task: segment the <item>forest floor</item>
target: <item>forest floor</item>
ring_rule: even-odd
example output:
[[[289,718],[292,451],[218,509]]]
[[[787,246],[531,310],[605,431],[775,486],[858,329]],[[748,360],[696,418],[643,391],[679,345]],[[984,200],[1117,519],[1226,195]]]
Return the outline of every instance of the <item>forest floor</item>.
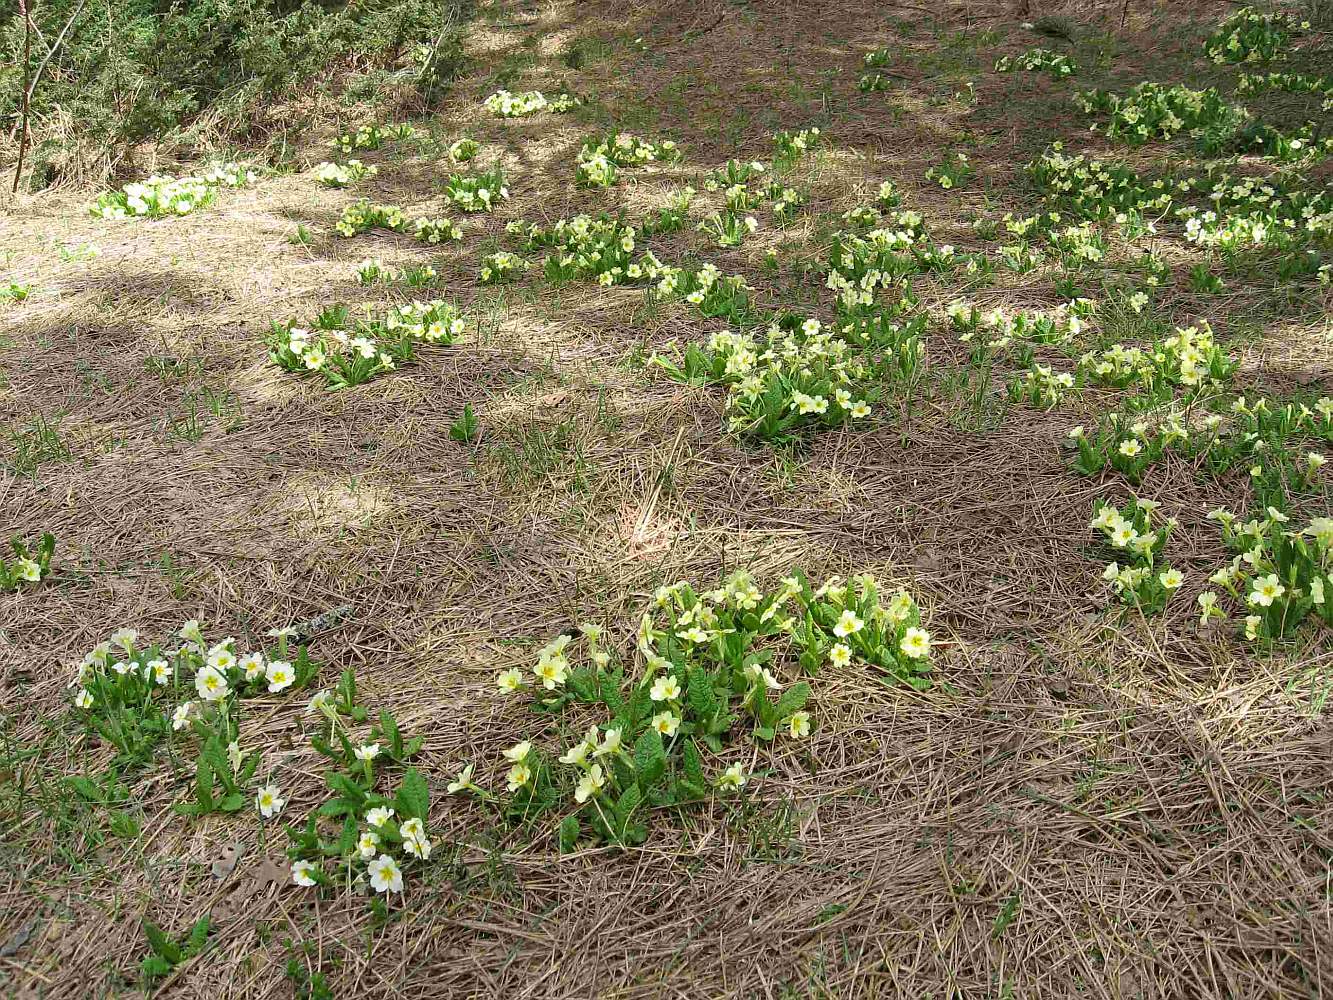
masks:
[[[1044,189],[1027,166],[1056,143],[1152,177],[1210,176],[1199,129],[1128,146],[1071,98],[1095,86],[1123,95],[1142,80],[1209,88],[1286,133],[1329,114],[1310,93],[1236,90],[1241,72],[1317,72],[1331,35],[1293,32],[1288,60],[1257,68],[1210,62],[1203,45],[1228,9],[1139,4],[1022,24],[1005,5],[558,2],[484,7],[468,32],[469,71],[431,113],[374,101],[311,107],[282,163],[193,212],[160,220],[94,218],[91,192],[65,190],[11,201],[0,219],[4,269],[28,294],[0,305],[0,530],[31,541],[50,531],[57,544],[45,579],[0,596],[0,990],[22,996],[170,995],[228,997],[1325,997],[1333,980],[1333,644],[1308,569],[1333,566],[1315,533],[1305,563],[1282,543],[1329,513],[1327,473],[1303,464],[1333,442],[1333,419],[1316,408],[1333,384],[1329,225],[1305,238],[1305,223],[1331,211],[1328,160],[1290,151],[1228,159],[1231,174],[1275,177],[1293,240],[1209,249],[1190,239],[1174,208],[1207,200],[1197,184],[1166,210],[1111,209]],[[630,706],[625,755],[599,757],[620,796],[572,797],[583,767],[555,759],[617,710],[592,698],[532,708],[545,689],[501,695],[495,675],[515,667],[530,685],[542,646],[588,622],[605,630],[599,646],[576,636],[565,653],[575,667],[604,651],[631,691],[648,670],[635,641],[643,613],[693,598],[654,595],[679,580],[708,592],[742,569],[767,596],[798,568],[814,583],[873,573],[885,600],[904,587],[931,639],[928,674],[893,641],[833,663],[827,609],[841,591],[792,598],[824,632],[801,639],[749,623],[781,692],[810,690],[763,734],[739,660],[658,637],[688,694],[651,700],[685,717],[686,730],[633,740],[650,722]],[[853,378],[871,413],[842,423],[839,406],[775,439],[731,428],[736,391],[702,375],[684,382],[659,363],[727,328],[765,342],[770,313],[839,327],[850,315],[827,286],[831,247],[906,230],[872,307],[904,368]],[[193,733],[157,724],[196,689],[192,672],[107,709],[128,683],[100,662],[91,707],[75,705],[79,660],[123,626],[165,650],[189,619],[236,654],[275,646],[269,630],[295,626],[317,673],[276,692],[230,677],[236,700],[204,704]],[[271,323],[308,327],[334,302],[379,313],[417,299],[456,303],[464,331],[349,389],[273,363]],[[548,279],[539,248],[506,227],[608,212],[636,226],[694,187],[685,225],[638,236],[633,255],[746,278],[747,304],[692,303],[648,280]],[[379,838],[404,871],[402,892],[377,893],[327,817],[316,849],[298,835],[333,791],[325,771],[363,772],[328,730],[384,746],[368,791],[425,820],[432,857],[411,857],[403,834]],[[1143,533],[1176,520],[1133,599],[1102,581],[1107,561],[1141,564],[1090,528],[1096,502],[1156,501]],[[609,189],[575,183],[580,145],[613,129],[676,143],[681,160],[623,168]],[[332,139],[365,123],[410,121],[415,136],[351,153],[379,171],[340,190],[314,180]],[[1235,596],[1208,579],[1243,549],[1210,510],[1257,518],[1287,603],[1255,605],[1260,565],[1241,564]],[[434,247],[383,227],[346,238],[335,227],[357,198],[457,222],[463,237]],[[191,816],[210,730],[263,757],[214,777],[218,809]],[[588,97],[571,111],[501,119],[482,105],[499,88]],[[499,166],[509,195],[489,213],[448,203],[447,178]],[[739,717],[709,745],[688,665],[703,663]],[[306,711],[311,695],[349,671],[369,716]],[[1120,343],[1148,349],[1120,385],[1101,378],[1085,355]],[[1040,47],[1071,57],[1076,72],[994,71],[995,60]],[[1166,340],[1186,326],[1201,329],[1207,377],[1192,382]],[[1096,451],[1143,439],[1145,455],[1080,469],[1076,424]],[[480,283],[482,257],[505,250],[533,264],[510,283]],[[430,265],[427,286],[358,280],[367,257],[392,270]],[[730,160],[764,163],[726,213],[727,182],[705,183]],[[327,885],[293,885],[294,857],[320,857]],[[421,745],[395,761],[380,708]],[[256,786],[273,783],[286,801],[279,819],[255,811]],[[1072,387],[1027,393],[1039,365],[1074,376]],[[179,949],[149,939],[145,920],[178,942],[206,915],[208,933]],[[644,800],[618,822],[598,820],[638,781]],[[528,784],[512,782],[519,741],[536,743]],[[650,789],[645,773],[660,746],[671,783]],[[785,158],[774,133],[821,130]],[[452,163],[448,148],[463,136],[480,143],[475,160]],[[446,789],[466,764],[485,794]],[[773,176],[804,202],[776,213]],[[1218,594],[1218,619],[1200,624],[1200,592]],[[1269,209],[1222,197],[1237,220]],[[428,808],[418,811],[409,772],[425,778]],[[715,215],[739,246],[697,227]],[[1176,420],[1194,436],[1188,446],[1161,435]],[[1185,574],[1179,588],[1156,583],[1168,564]],[[1021,234],[1004,224],[1055,210]]]

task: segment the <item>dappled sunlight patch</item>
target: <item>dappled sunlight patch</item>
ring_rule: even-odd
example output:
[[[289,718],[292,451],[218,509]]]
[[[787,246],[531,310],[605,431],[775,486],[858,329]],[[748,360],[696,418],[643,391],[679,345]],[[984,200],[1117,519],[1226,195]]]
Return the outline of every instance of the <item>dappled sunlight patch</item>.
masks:
[[[337,533],[343,529],[367,529],[386,522],[395,508],[394,491],[377,478],[365,473],[337,476],[321,472],[311,472],[289,478],[284,484],[282,494],[271,499],[275,510],[282,513],[302,535]]]

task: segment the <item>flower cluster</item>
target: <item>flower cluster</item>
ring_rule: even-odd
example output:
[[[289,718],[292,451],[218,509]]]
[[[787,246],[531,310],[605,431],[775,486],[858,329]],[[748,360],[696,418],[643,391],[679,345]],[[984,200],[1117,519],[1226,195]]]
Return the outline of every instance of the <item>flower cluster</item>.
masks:
[[[826,287],[836,294],[838,310],[846,312],[873,308],[883,293],[898,294],[895,287],[900,278],[920,273],[944,273],[961,266],[970,272],[976,270],[976,260],[966,255],[958,254],[953,246],[946,244],[937,245],[928,240],[922,215],[914,211],[897,211],[880,220],[889,224],[864,234],[835,232],[828,254]]]
[[[93,216],[105,219],[123,219],[131,217],[161,218],[188,214],[213,203],[219,190],[224,187],[237,188],[252,184],[259,176],[254,169],[243,164],[227,163],[208,168],[199,174],[176,178],[169,175],[154,175],[141,182],[128,183],[120,191],[108,191],[99,196],[90,210]]]
[[[492,212],[496,204],[510,198],[503,171],[497,166],[488,171],[472,175],[453,174],[449,177],[445,187],[445,194],[450,201],[466,212]]]
[[[1222,21],[1215,32],[1205,41],[1204,52],[1215,64],[1267,62],[1284,58],[1292,37],[1310,29],[1310,22],[1288,14],[1263,12],[1248,6],[1236,11]]]
[[[1136,172],[1125,165],[1080,155],[1066,156],[1062,144],[1056,143],[1025,168],[1046,199],[1068,208],[1084,218],[1103,219],[1129,213],[1145,214],[1164,211],[1170,206],[1172,197],[1169,184],[1160,180],[1146,185]]]
[[[311,738],[311,745],[335,766],[324,776],[332,796],[308,817],[304,828],[286,827],[292,880],[299,887],[346,884],[364,893],[373,892],[372,908],[382,917],[387,915],[387,899],[404,891],[404,871],[430,860],[434,847],[427,825],[430,806],[428,782],[417,768],[404,766],[422,750],[423,738],[405,739],[392,713],[382,710],[368,733],[359,728],[369,718],[366,709],[356,703],[355,680],[350,669],[344,673],[336,689],[319,691],[310,701],[307,710],[323,728]],[[393,767],[405,767],[393,795],[380,791]],[[334,835],[326,838],[320,824],[332,821]]]
[[[1333,518],[1315,517],[1303,530],[1292,530],[1289,517],[1270,505],[1264,518],[1242,522],[1231,512],[1222,507],[1209,513],[1209,519],[1219,524],[1225,542],[1237,555],[1209,577],[1209,582],[1223,589],[1245,613],[1242,625],[1246,639],[1272,641],[1289,635],[1308,617],[1313,616],[1333,627]],[[1217,591],[1206,591],[1200,595],[1201,624],[1226,615],[1217,605]]]
[[[237,744],[236,700],[240,698],[278,693],[307,685],[318,672],[302,645],[293,650],[289,644],[292,629],[274,630],[275,647],[245,653],[233,637],[209,645],[197,620],[183,625],[172,643],[143,642],[135,628],[122,628],[87,653],[75,668],[73,704],[76,710],[99,736],[118,750],[123,762],[146,761],[158,743],[186,730],[198,736],[201,746],[194,801],[175,805],[176,811],[187,814],[216,811],[234,812],[244,807],[240,786],[254,775],[260,754],[243,755]]]
[[[1001,56],[994,65],[994,71],[1002,73],[1011,72],[1015,70],[1047,72],[1053,79],[1060,79],[1073,75],[1077,70],[1077,64],[1069,57],[1044,48],[1032,48],[1016,56]]]
[[[1028,356],[1031,344],[1069,345],[1083,332],[1086,319],[1093,315],[1096,307],[1094,301],[1079,298],[1046,311],[1034,310],[1007,311],[998,307],[983,311],[974,303],[956,299],[946,306],[945,314],[960,333],[960,342],[974,344],[974,350],[986,355],[1006,350],[1017,343],[1024,358]]]
[[[1238,126],[1246,117],[1244,109],[1228,104],[1215,88],[1195,90],[1183,85],[1167,86],[1151,82],[1137,84],[1125,97],[1101,90],[1093,90],[1076,94],[1074,99],[1077,106],[1087,114],[1109,115],[1104,131],[1108,138],[1121,140],[1132,145],[1138,145],[1153,139],[1168,140],[1179,134],[1202,130],[1226,132]]]
[[[576,165],[576,180],[582,185],[607,188],[614,185],[618,177],[618,169],[642,166],[652,163],[673,163],[681,160],[681,154],[676,144],[669,139],[657,144],[628,133],[616,131],[601,138],[587,141],[581,146]]]
[[[1094,382],[1119,388],[1140,384],[1150,391],[1164,384],[1192,388],[1229,382],[1239,363],[1217,344],[1209,324],[1205,321],[1198,327],[1178,328],[1174,334],[1145,348],[1115,344],[1101,351],[1085,353],[1079,360],[1079,368]]]
[[[772,136],[775,149],[774,160],[778,163],[788,164],[793,163],[808,152],[816,148],[822,142],[822,131],[815,126],[796,132],[781,131]]]
[[[723,331],[713,334],[705,348],[695,344],[669,358],[655,355],[652,361],[677,380],[697,384],[719,384],[729,386],[725,409],[728,432],[753,436],[770,442],[787,440],[809,429],[834,427],[870,416],[884,380],[913,382],[924,359],[923,318],[898,325],[885,317],[879,323],[848,321],[845,330],[825,327],[819,319],[784,316],[769,327],[761,343],[748,334]]]
[[[538,650],[530,675],[515,666],[501,672],[495,681],[502,694],[530,693],[536,709],[548,715],[578,704],[601,705],[612,718],[589,729],[554,760],[526,739],[503,752],[511,813],[527,816],[573,802],[559,829],[562,849],[569,850],[586,834],[617,845],[640,843],[647,837],[645,813],[654,806],[692,802],[707,797],[709,785],[724,792],[741,788],[749,778],[739,761],[722,768],[710,782],[705,774],[704,753],[723,754],[743,719],[757,742],[807,738],[812,730],[809,682],[789,683],[783,677],[794,669],[812,675],[827,664],[841,671],[860,661],[884,671],[889,680],[927,686],[932,644],[914,600],[903,590],[882,604],[877,583],[867,574],[845,583],[835,578],[814,591],[799,571],[770,593],[759,588],[748,573],[738,570],[714,590],[699,593],[686,581],[659,588],[638,626],[635,652],[643,665],[632,681],[600,626],[591,623],[561,635]],[[473,779],[475,764],[465,766],[448,791],[489,796]]]
[[[1174,214],[1184,221],[1184,239],[1207,248],[1216,248],[1228,254],[1257,247],[1290,250],[1306,245],[1333,242],[1333,193],[1322,191],[1310,192],[1284,182],[1281,177],[1235,176],[1224,172],[1186,181],[1211,207],[1201,210],[1191,205],[1180,206]]]
[[[340,189],[364,179],[376,176],[379,169],[373,165],[367,165],[358,159],[353,158],[341,165],[329,162],[323,162],[314,167],[314,175],[317,182],[327,187]]]
[[[419,217],[413,220],[398,206],[379,204],[363,199],[345,208],[335,228],[342,237],[349,238],[376,228],[384,228],[396,232],[410,234],[417,239],[430,245],[437,245],[447,240],[458,241],[463,236],[461,227],[447,218],[435,218]]]
[[[529,267],[524,259],[508,251],[499,251],[482,257],[479,279],[482,284],[498,284],[513,280]]]
[[[652,268],[645,268],[646,276],[655,282],[650,293],[660,299],[680,298],[697,308],[704,317],[721,318],[737,324],[746,324],[756,321],[749,293],[751,289],[742,275],[724,276],[715,265],[708,263],[697,269],[676,267],[659,264],[649,251],[644,259],[652,258]]]
[[[541,91],[531,91],[514,94],[502,89],[484,99],[483,105],[487,110],[502,118],[524,117],[543,112],[563,113],[571,110],[583,103],[582,98],[564,92],[548,99]]]
[[[590,278],[607,287],[632,281],[649,280],[657,275],[660,264],[650,252],[645,252],[636,260],[634,254],[639,233],[635,228],[605,214],[595,217],[581,214],[568,219],[560,219],[548,228],[521,220],[510,222],[506,228],[508,234],[518,237],[525,250],[548,249],[555,251],[545,261],[544,270],[548,280],[558,282]]]
[[[1177,521],[1170,517],[1154,528],[1153,518],[1158,506],[1157,502],[1135,497],[1123,508],[1099,499],[1094,506],[1094,516],[1089,528],[1101,535],[1117,558],[1106,566],[1102,576],[1123,603],[1139,608],[1145,615],[1160,611],[1168,599],[1184,582],[1184,574],[1171,566],[1158,566],[1159,558]]]
[[[1076,385],[1075,373],[1054,371],[1052,367],[1034,362],[1023,376],[1014,376],[1008,386],[1010,400],[1021,400],[1036,408],[1048,410],[1059,404]]]
[[[480,150],[480,144],[469,136],[455,141],[449,146],[448,151],[449,158],[456,163],[463,163],[472,160]]]
[[[0,556],[0,592],[18,589],[26,584],[38,583],[49,573],[51,560],[55,545],[55,537],[49,533],[44,533],[35,546],[29,546],[16,535],[11,540],[11,547],[15,558],[11,561]]]
[[[1276,90],[1291,93],[1312,93],[1324,96],[1322,110],[1326,111],[1333,110],[1333,80],[1328,77],[1297,73],[1268,72],[1270,73],[1241,73],[1236,82],[1236,94],[1240,96],[1249,96],[1267,91]]]
[[[362,125],[355,130],[340,135],[328,144],[344,156],[358,150],[373,150],[381,148],[386,142],[394,140],[407,140],[421,135],[415,127],[407,123],[382,126],[371,124]]]
[[[390,284],[401,284],[410,287],[427,287],[435,284],[438,278],[438,272],[429,265],[411,265],[398,271],[386,266],[377,259],[372,258],[363,261],[358,265],[357,276],[361,285]]]
[[[309,327],[297,327],[293,321],[273,324],[269,337],[270,356],[277,365],[291,372],[316,374],[323,377],[330,389],[340,389],[363,383],[383,372],[391,371],[414,357],[413,343],[417,341],[448,345],[464,331],[465,323],[455,305],[439,300],[426,303],[416,302],[394,308],[382,317],[373,317],[367,304],[365,318],[353,320],[345,306],[337,305],[324,309]]]
[[[964,186],[973,177],[975,172],[966,154],[955,151],[939,163],[928,168],[925,174],[926,179],[933,181],[946,190]]]

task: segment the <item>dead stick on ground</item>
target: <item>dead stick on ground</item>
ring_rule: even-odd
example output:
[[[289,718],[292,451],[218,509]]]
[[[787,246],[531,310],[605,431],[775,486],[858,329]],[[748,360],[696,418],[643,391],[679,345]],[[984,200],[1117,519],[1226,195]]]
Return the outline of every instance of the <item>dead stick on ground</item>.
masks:
[[[26,0],[18,0],[19,12],[24,21],[24,79],[20,142],[11,193],[16,193],[18,189],[29,137],[30,95],[29,85],[30,78],[32,19]]]

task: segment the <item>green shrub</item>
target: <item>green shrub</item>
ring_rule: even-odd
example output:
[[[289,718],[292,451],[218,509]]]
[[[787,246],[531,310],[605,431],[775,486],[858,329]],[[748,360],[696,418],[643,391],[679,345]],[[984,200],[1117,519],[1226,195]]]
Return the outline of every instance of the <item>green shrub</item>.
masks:
[[[35,26],[48,41],[58,36],[73,11],[79,10],[60,48],[45,68],[31,98],[34,138],[41,143],[59,117],[79,123],[79,138],[96,145],[131,144],[169,133],[206,111],[239,128],[258,99],[275,95],[351,56],[387,68],[403,64],[403,78],[429,92],[456,73],[461,56],[456,35],[469,0],[303,0],[209,0],[169,3],[153,0],[89,0],[79,9],[79,0],[48,0],[34,10]],[[0,18],[0,119],[13,122],[21,106],[24,72],[22,61],[24,25],[17,12]],[[35,73],[46,52],[34,45],[30,73]]]

